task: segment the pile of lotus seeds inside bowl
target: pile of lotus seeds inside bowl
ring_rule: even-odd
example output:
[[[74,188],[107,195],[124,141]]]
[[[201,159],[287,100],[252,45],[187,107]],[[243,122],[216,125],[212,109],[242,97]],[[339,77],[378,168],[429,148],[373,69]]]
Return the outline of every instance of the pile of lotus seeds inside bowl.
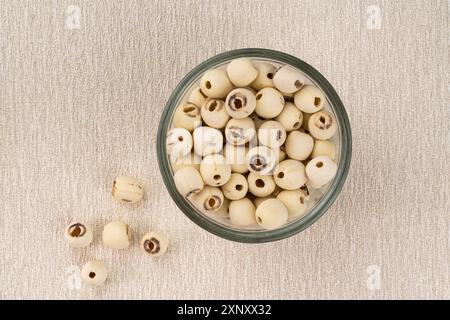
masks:
[[[174,182],[180,194],[201,212],[209,216],[226,217],[236,228],[273,230],[305,215],[311,191],[325,186],[333,179],[337,171],[334,136],[338,126],[333,113],[323,110],[327,100],[322,90],[306,79],[302,72],[288,65],[276,66],[270,62],[239,58],[222,67],[207,71],[201,78],[199,86],[194,88],[174,112],[171,129],[167,133],[166,148],[174,173]]]
[[[114,180],[112,188],[112,196],[121,203],[128,204],[134,204],[142,200],[144,193],[143,185],[133,177],[121,176]],[[132,242],[131,230],[128,224],[120,220],[116,220],[105,225],[102,234],[102,240],[104,245],[113,249],[127,249]],[[92,243],[94,234],[92,226],[82,221],[74,221],[65,228],[64,235],[70,246],[77,248],[82,248],[87,247]],[[167,250],[169,241],[167,237],[158,232],[151,231],[142,236],[140,243],[140,247],[146,255],[156,257],[163,256]],[[86,283],[92,285],[98,285],[102,284],[107,280],[108,270],[103,261],[93,260],[86,263],[81,270],[81,279]]]

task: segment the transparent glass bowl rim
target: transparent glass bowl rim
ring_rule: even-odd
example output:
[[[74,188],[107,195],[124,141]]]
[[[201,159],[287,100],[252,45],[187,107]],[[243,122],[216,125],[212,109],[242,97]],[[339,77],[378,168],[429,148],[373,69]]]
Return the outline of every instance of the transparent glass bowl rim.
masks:
[[[248,243],[257,243],[274,241],[289,237],[306,229],[321,217],[335,200],[343,186],[350,167],[352,143],[351,130],[347,113],[337,93],[328,81],[314,68],[300,59],[288,54],[273,50],[258,48],[243,48],[222,53],[212,57],[201,63],[189,72],[179,83],[169,98],[161,116],[157,136],[157,155],[159,167],[165,185],[170,195],[177,205],[185,215],[200,227],[216,235],[229,240]],[[171,165],[167,156],[166,147],[166,136],[171,124],[172,115],[186,91],[198,77],[208,70],[229,61],[241,57],[270,59],[291,65],[303,72],[320,86],[329,100],[340,127],[340,159],[336,176],[326,192],[306,216],[278,229],[262,231],[240,230],[228,228],[224,225],[214,222],[196,211],[187,200],[178,193],[171,172]]]

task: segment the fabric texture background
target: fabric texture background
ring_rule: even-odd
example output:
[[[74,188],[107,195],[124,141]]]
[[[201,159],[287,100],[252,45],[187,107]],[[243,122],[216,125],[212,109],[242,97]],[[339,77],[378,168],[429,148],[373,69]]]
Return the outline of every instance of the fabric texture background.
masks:
[[[433,0],[289,1],[285,0],[215,1],[2,1],[0,5],[0,174],[2,200],[0,204],[0,298],[86,299],[233,298],[297,299],[332,298],[450,298],[449,279],[450,214],[449,195],[450,166],[449,99],[449,2]],[[179,211],[165,190],[157,165],[155,141],[159,118],[170,93],[185,74],[199,63],[218,53],[242,47],[263,47],[290,53],[313,65],[332,83],[349,112],[353,134],[353,159],[348,179],[339,197],[326,214],[309,229],[291,238],[273,243],[256,245],[234,243],[214,236],[196,226]],[[128,174],[142,179],[147,191],[145,201],[131,209],[118,205],[109,194],[114,176]],[[101,244],[101,226],[114,219],[123,219],[130,224],[136,239],[128,250],[111,251]],[[71,249],[63,239],[62,231],[72,218],[86,219],[95,226],[95,242],[87,249]],[[109,280],[100,288],[77,287],[77,269],[92,258],[103,259],[111,270]],[[149,229],[162,230],[172,239],[170,253],[163,259],[150,259],[139,252],[138,239]],[[378,6],[382,18],[378,28],[373,28],[371,4]],[[69,19],[74,12],[71,4],[80,8],[80,27],[75,29]]]

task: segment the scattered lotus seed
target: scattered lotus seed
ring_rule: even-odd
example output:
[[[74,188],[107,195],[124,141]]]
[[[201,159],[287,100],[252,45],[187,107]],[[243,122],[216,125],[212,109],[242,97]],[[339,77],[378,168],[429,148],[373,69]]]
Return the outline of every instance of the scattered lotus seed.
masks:
[[[113,221],[104,226],[102,236],[103,242],[106,246],[115,249],[122,249],[126,248],[130,245],[131,241],[131,232],[129,226],[125,223],[121,221]]]
[[[70,246],[80,248],[89,246],[93,239],[93,229],[88,225],[84,223],[80,222],[74,222],[65,228],[65,238],[68,242]]]
[[[143,251],[148,254],[154,257],[158,257],[164,255],[166,252],[168,247],[169,241],[167,237],[159,233],[155,232],[150,232],[146,234],[145,234],[142,239],[140,243],[140,245]]]
[[[81,279],[86,283],[90,285],[97,286],[102,284],[106,281],[108,274],[107,268],[103,262],[96,260],[87,262],[82,268],[81,273]]]
[[[117,200],[123,203],[135,203],[141,200],[144,194],[144,190],[143,186],[139,181],[132,177],[126,176],[119,176],[114,180],[112,188],[112,196]]]

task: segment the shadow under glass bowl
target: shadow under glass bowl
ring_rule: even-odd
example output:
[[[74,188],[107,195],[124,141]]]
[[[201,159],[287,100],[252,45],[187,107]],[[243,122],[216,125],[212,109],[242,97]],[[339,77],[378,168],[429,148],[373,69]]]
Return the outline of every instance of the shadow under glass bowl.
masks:
[[[282,239],[293,235],[306,229],[324,214],[337,197],[345,181],[350,165],[352,141],[349,120],[344,107],[339,97],[331,85],[318,71],[308,64],[294,56],[273,50],[256,48],[246,48],[225,52],[215,56],[198,65],[183,78],[172,93],[164,109],[160,120],[157,137],[157,154],[159,167],[168,192],[182,212],[195,223],[204,229],[216,235],[232,241],[251,243],[269,242]],[[328,106],[326,110],[334,114],[337,120],[338,128],[333,141],[336,146],[336,160],[338,167],[335,178],[319,193],[319,197],[305,215],[275,230],[263,230],[257,229],[253,230],[241,229],[214,219],[199,211],[186,199],[179,194],[174,183],[172,167],[166,149],[166,140],[167,132],[171,127],[174,113],[179,104],[185,101],[188,94],[198,84],[201,77],[208,70],[223,66],[232,60],[241,57],[251,58],[257,61],[266,61],[278,65],[288,64],[300,70],[310,82],[319,87],[325,94]]]

